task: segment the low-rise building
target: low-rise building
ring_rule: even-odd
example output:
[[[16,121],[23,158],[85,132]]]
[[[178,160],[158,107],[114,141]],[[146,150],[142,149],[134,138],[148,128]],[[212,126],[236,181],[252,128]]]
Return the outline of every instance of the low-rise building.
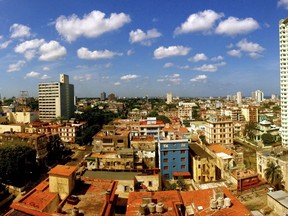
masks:
[[[280,191],[276,191],[268,192],[267,195],[267,203],[268,207],[269,207],[275,212],[279,215],[286,215],[288,211],[288,194],[286,191],[278,190]]]

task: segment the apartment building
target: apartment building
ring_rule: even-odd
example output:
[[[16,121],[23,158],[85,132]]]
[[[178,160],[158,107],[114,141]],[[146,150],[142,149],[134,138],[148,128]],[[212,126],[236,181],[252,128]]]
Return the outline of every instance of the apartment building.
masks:
[[[210,144],[222,144],[228,147],[229,146],[233,144],[233,122],[232,120],[228,120],[217,118],[213,117],[215,118],[210,118],[210,119],[206,121],[206,126],[205,133],[206,141]]]
[[[49,121],[54,120],[58,118],[69,119],[74,115],[74,85],[69,84],[69,76],[64,74],[60,74],[60,82],[39,83],[38,86],[39,113],[39,119],[42,121]]]

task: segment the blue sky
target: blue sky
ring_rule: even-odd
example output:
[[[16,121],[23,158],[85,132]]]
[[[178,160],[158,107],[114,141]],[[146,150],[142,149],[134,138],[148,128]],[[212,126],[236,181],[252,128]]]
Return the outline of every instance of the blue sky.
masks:
[[[250,96],[252,91],[260,89],[267,96],[279,93],[279,61],[278,24],[280,19],[288,17],[288,0],[156,0],[46,0],[0,0],[0,58],[1,64],[0,93],[2,97],[20,96],[20,91],[28,91],[30,96],[37,96],[39,82],[58,81],[61,73],[67,74],[75,88],[75,95],[79,97],[99,97],[101,92],[114,93],[119,97],[165,96],[169,91],[175,96],[185,97],[220,96],[233,95],[242,90],[243,95]]]

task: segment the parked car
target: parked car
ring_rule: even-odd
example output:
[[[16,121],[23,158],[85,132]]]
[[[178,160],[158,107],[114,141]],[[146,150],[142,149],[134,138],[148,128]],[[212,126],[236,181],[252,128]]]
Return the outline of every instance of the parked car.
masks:
[[[75,195],[72,195],[67,198],[67,202],[70,204],[75,205],[80,201],[79,197]]]

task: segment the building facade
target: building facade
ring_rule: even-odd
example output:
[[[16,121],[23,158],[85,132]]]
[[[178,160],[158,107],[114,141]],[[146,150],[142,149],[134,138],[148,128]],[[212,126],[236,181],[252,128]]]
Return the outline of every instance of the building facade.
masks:
[[[280,82],[281,104],[281,116],[282,138],[282,145],[287,146],[288,144],[288,91],[288,56],[287,54],[288,40],[286,39],[288,31],[288,18],[284,19],[281,19],[279,23],[279,27],[280,55]]]
[[[69,84],[69,76],[64,74],[60,74],[60,82],[39,83],[38,86],[39,113],[39,119],[43,121],[50,121],[59,118],[68,119],[72,117],[74,113],[74,85]]]

